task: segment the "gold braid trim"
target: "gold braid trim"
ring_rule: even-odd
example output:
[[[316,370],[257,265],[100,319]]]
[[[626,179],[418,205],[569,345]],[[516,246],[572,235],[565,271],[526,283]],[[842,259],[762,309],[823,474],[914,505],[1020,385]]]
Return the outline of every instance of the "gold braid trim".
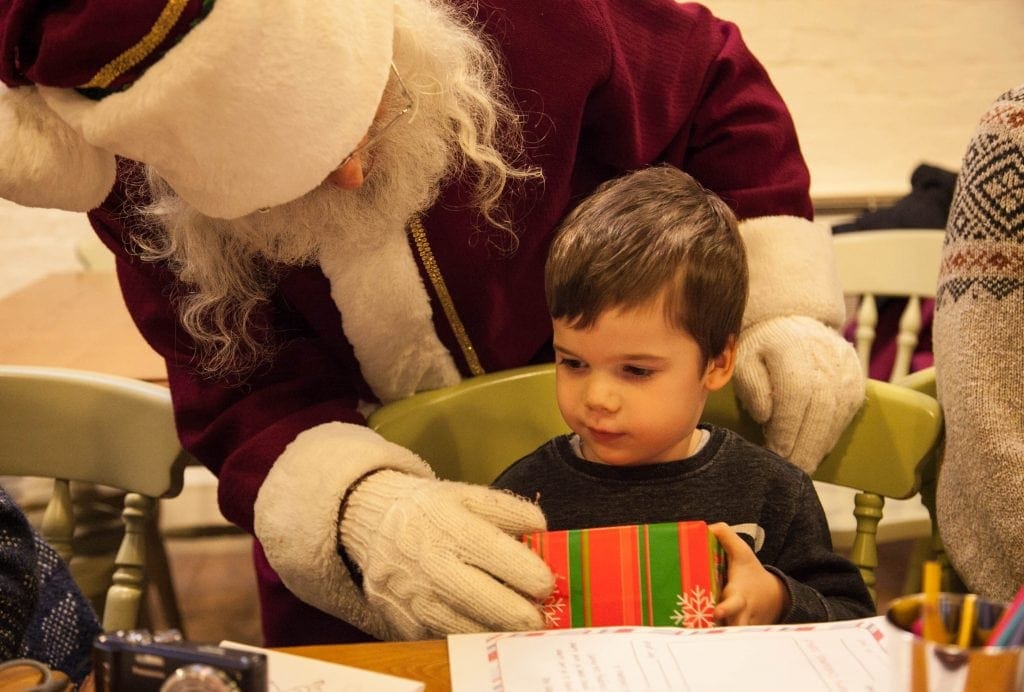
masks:
[[[116,78],[141,61],[147,56],[164,40],[187,6],[188,0],[168,0],[150,31],[137,43],[119,55],[98,71],[94,77],[80,88],[107,88]]]
[[[419,217],[413,217],[409,222],[409,227],[422,263],[440,301],[470,371],[474,375],[480,375],[485,373],[463,324],[459,317],[452,299],[444,281],[438,265],[430,247],[425,230]]]

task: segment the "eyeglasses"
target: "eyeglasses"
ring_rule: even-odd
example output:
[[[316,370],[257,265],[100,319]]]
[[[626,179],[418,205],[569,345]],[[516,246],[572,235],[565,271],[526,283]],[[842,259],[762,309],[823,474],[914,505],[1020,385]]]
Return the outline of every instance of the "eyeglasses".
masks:
[[[343,159],[337,168],[341,168],[351,161],[355,156],[367,150],[381,140],[385,134],[407,114],[412,110],[415,104],[413,97],[393,62],[390,65],[390,71],[394,76],[400,89],[404,105],[392,118],[382,125],[378,125],[376,121],[371,126],[364,142],[358,146]],[[256,210],[263,215],[270,211],[271,207],[262,207]]]
[[[411,111],[414,105],[413,97],[401,77],[393,61],[390,65],[390,71],[394,76],[399,86],[404,103],[403,107],[389,120],[381,125],[376,122],[372,125],[364,142],[358,146],[342,160],[338,167],[341,168],[351,161],[356,155],[365,151],[381,140],[387,132],[407,114]]]

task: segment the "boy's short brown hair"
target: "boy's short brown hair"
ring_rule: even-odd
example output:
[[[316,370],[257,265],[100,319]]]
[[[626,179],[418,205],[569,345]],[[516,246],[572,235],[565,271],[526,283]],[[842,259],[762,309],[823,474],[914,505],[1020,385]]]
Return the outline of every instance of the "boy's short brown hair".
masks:
[[[608,309],[634,307],[665,292],[666,321],[675,327],[686,331],[697,341],[705,364],[724,350],[731,338],[739,333],[747,298],[748,274],[745,251],[734,214],[724,202],[685,173],[668,164],[642,169],[602,184],[562,222],[551,245],[545,269],[545,286],[549,311],[553,319],[566,319],[578,328],[588,328]]]

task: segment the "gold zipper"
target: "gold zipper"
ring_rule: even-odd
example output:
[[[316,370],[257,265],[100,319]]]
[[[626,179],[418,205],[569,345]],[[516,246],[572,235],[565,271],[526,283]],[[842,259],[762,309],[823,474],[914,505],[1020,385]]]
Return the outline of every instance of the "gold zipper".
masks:
[[[409,222],[409,227],[421,261],[439,299],[470,371],[474,375],[481,375],[485,373],[463,324],[459,317],[452,299],[443,278],[427,238],[426,232],[419,217],[415,215]]]

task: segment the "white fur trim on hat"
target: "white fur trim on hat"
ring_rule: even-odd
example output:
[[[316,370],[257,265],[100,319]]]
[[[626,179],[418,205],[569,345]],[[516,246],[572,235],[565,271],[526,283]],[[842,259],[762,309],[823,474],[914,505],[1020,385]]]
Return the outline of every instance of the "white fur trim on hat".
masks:
[[[35,87],[29,86],[10,89],[0,86],[0,196],[22,205],[36,207],[52,207],[73,211],[87,211],[99,205],[110,191],[115,178],[116,167],[114,155],[86,142],[45,104]]]
[[[312,2],[300,0],[218,0],[209,15],[127,89],[94,102],[69,89],[38,87],[47,104],[88,142],[107,151],[152,165],[184,200],[211,217],[232,218],[294,199],[317,187],[365,135],[375,115],[389,75],[394,27],[394,5],[386,0],[348,0],[341,2]]]
[[[389,630],[369,609],[362,593],[353,583],[336,551],[338,510],[341,499],[349,484],[370,470],[388,468],[427,478],[435,477],[428,465],[409,450],[387,441],[365,426],[341,423],[326,423],[303,432],[289,445],[275,463],[260,489],[255,505],[254,529],[268,560],[287,588],[304,601],[376,636],[383,636]]]
[[[841,285],[838,278],[831,231],[827,226],[794,216],[770,216],[749,219],[740,223],[740,231],[745,243],[750,277],[748,302],[743,321],[744,328],[770,318],[784,316],[807,316],[837,328],[841,327],[846,314]]]

